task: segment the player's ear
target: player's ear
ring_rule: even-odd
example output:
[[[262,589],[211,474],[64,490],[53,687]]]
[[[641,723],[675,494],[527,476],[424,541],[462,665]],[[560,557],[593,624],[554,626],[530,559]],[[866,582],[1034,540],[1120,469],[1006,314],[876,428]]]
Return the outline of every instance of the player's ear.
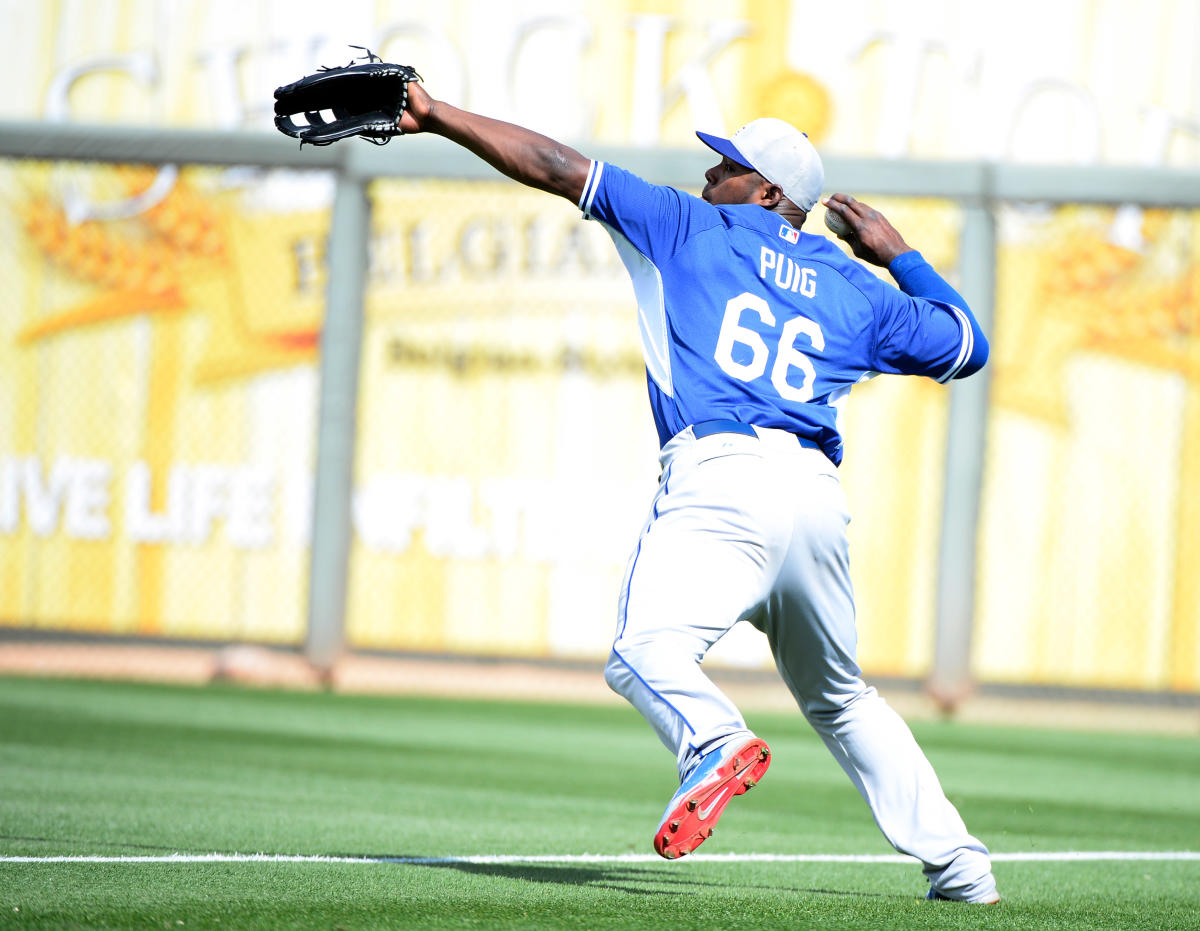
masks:
[[[779,186],[763,179],[763,184],[759,190],[759,204],[768,209],[774,209],[784,198],[782,190]]]

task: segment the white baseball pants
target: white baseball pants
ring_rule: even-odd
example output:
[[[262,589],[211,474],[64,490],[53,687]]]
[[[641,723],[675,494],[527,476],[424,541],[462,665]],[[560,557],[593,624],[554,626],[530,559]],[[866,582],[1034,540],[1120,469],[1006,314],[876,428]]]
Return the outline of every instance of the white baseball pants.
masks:
[[[766,633],[779,670],[803,712],[866,801],[880,829],[896,850],[920,859],[935,889],[954,898],[985,899],[996,892],[986,847],[970,835],[906,724],[862,678],[856,660],[855,616],[846,532],[849,516],[836,469],[821,452],[803,447],[789,432],[757,428],[758,436],[720,433],[696,439],[688,427],[661,450],[662,475],[649,518],[629,562],[619,604],[617,635],[605,673],[609,685],[637,708],[676,755],[682,779],[701,754],[749,732],[739,711],[702,671],[699,664],[708,649],[741,619]]]

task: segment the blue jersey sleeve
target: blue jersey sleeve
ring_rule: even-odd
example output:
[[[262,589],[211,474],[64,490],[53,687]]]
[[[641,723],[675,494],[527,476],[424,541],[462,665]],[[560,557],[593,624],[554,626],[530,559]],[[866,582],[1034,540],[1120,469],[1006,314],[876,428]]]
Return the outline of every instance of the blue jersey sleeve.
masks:
[[[971,347],[969,355],[961,368],[951,378],[964,378],[979,370],[986,363],[989,352],[989,344],[979,324],[964,298],[924,260],[920,253],[914,250],[897,257],[888,268],[902,291],[909,295],[930,299],[945,309],[961,312],[971,330]]]
[[[886,298],[876,305],[877,329],[873,364],[882,372],[927,376],[943,383],[972,373],[982,366],[987,356],[987,341],[962,297],[932,269],[917,252],[909,252],[897,258],[890,267],[902,290],[887,289]]]
[[[599,220],[617,231],[639,251],[657,265],[665,264],[695,232],[717,225],[722,221],[716,209],[699,198],[673,188],[651,184],[631,173],[608,163],[593,160],[579,204],[585,216]]]

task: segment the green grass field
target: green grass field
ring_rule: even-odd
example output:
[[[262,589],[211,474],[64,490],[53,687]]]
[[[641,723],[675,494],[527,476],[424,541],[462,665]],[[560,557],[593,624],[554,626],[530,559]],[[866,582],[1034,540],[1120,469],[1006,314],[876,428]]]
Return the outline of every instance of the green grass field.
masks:
[[[689,858],[676,862],[620,858],[650,853],[650,834],[674,785],[673,762],[632,709],[362,697],[321,694],[0,678],[0,927],[274,928],[892,928],[1165,929],[1200,928],[1200,861],[996,862],[1004,902],[997,907],[924,902],[924,879],[915,863],[775,862]],[[913,727],[970,827],[995,853],[1200,850],[1200,740],[1182,738],[1083,734],[936,724]],[[750,724],[773,745],[774,766],[758,789],[733,804],[701,854],[891,854],[862,802],[798,714],[750,716]],[[131,861],[174,854],[282,854],[355,858],[355,862]],[[508,857],[607,854],[608,860],[519,862]],[[86,855],[103,862],[55,862],[42,858]],[[476,863],[454,858],[487,854],[507,859]]]

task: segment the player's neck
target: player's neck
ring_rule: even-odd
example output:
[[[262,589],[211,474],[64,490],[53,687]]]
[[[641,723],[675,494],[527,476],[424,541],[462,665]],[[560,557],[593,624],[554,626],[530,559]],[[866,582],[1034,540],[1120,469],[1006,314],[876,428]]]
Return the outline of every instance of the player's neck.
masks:
[[[807,212],[797,207],[789,201],[781,201],[774,207],[769,209],[780,216],[797,229],[801,228],[807,217]]]

